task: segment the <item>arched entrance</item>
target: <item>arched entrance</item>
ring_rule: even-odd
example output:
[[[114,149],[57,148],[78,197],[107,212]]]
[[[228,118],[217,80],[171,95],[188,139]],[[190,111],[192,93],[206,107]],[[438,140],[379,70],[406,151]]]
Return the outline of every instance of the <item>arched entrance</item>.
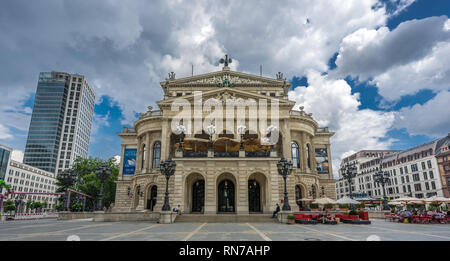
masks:
[[[261,202],[261,188],[259,182],[254,179],[248,181],[248,196],[249,212],[260,212],[262,211]]]
[[[296,202],[299,208],[300,211],[303,207],[303,202],[301,201],[302,197],[302,190],[300,185],[296,185],[295,188],[295,196]]]
[[[265,175],[261,173],[252,173],[248,178],[248,209],[249,213],[270,213],[270,205],[268,205],[269,200],[268,199],[267,179]]]
[[[154,185],[150,187],[148,191],[147,196],[146,209],[153,211],[155,206],[157,202],[157,187],[158,186]]]
[[[229,179],[223,179],[218,185],[218,212],[235,212],[235,189],[234,182]]]
[[[198,212],[203,213],[204,204],[205,188],[205,184],[204,180],[198,180],[193,184],[192,189],[192,212]]]
[[[201,174],[197,173],[192,173],[187,176],[185,180],[184,205],[183,209],[184,209],[186,213],[190,213],[194,212],[199,213],[203,213],[205,204],[205,179]]]

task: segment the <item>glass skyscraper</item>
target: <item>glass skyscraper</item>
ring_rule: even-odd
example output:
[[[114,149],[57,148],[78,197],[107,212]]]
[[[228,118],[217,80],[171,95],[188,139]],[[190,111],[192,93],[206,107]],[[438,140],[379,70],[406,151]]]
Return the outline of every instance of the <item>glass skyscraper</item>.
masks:
[[[87,82],[84,76],[76,74],[71,74],[60,72],[41,72],[39,77],[33,111],[29,129],[27,142],[24,155],[24,163],[54,173],[60,173],[65,169],[70,168],[74,160],[78,157],[88,157],[89,141],[94,109],[95,95],[92,89]]]
[[[0,145],[0,179],[4,179],[5,177],[8,166],[9,161],[12,149],[5,146]]]

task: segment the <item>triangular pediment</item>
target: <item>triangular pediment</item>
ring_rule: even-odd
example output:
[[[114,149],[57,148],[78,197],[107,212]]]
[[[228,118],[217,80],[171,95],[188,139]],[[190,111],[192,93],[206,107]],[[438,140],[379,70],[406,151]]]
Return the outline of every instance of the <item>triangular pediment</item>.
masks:
[[[178,79],[170,78],[163,82],[161,82],[161,86],[166,86],[168,85],[173,87],[190,86],[225,86],[228,84],[231,86],[239,87],[246,86],[289,86],[292,84],[282,79],[276,79],[254,75],[245,73],[227,70],[220,71],[204,74],[183,78]]]
[[[251,92],[247,92],[242,90],[231,88],[225,87],[203,92],[201,92],[201,97],[203,102],[209,99],[215,99],[224,102],[228,100],[235,100],[242,99],[244,100],[253,99],[257,101],[261,99],[266,99],[269,105],[272,100],[277,100],[280,106],[294,106],[296,102],[280,98],[272,97]],[[181,98],[193,103],[195,98],[194,96],[195,94],[188,95],[179,97],[173,97],[157,102],[159,107],[171,105],[174,101]]]

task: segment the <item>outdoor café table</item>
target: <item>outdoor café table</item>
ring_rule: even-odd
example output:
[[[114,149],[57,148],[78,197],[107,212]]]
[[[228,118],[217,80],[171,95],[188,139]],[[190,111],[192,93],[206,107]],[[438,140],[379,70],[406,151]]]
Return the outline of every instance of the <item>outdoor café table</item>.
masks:
[[[311,218],[314,220],[318,220],[319,215],[317,214],[311,214]]]
[[[420,215],[412,215],[411,218],[411,223],[420,223]]]

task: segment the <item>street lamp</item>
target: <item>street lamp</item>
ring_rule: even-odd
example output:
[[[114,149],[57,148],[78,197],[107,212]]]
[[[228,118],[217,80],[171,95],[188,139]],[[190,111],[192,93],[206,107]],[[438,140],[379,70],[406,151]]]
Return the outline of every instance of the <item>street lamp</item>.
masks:
[[[383,171],[380,165],[380,169],[374,176],[375,182],[382,185],[383,191],[383,210],[390,210],[390,209],[387,202],[385,187],[385,184],[388,183],[389,179],[389,172],[387,171]]]
[[[241,125],[237,127],[237,130],[240,135],[241,139],[240,146],[240,150],[242,150],[243,152],[244,148],[243,143],[243,138],[246,130],[246,126],[245,125]]]
[[[176,127],[175,134],[180,136],[180,140],[178,150],[181,151],[182,151],[183,135],[186,131],[186,127],[182,125],[177,125]]]
[[[76,173],[70,169],[68,169],[59,174],[60,179],[63,185],[65,190],[67,191],[67,189],[76,184]],[[66,211],[70,211],[69,206],[70,204],[71,203],[66,201],[70,200],[67,194],[67,193],[63,196],[64,200],[64,208]]]
[[[352,181],[354,177],[355,177],[357,173],[357,169],[356,164],[355,162],[350,164],[348,161],[346,164],[342,166],[341,171],[341,173],[344,179],[346,179],[349,185],[349,192],[350,198],[353,198],[352,193]]]
[[[291,174],[292,170],[292,162],[288,161],[283,157],[279,162],[278,160],[277,167],[278,173],[283,177],[284,181],[284,201],[282,209],[284,211],[289,211],[292,209],[291,208],[288,202],[288,196],[286,183],[286,179],[289,174]]]
[[[100,180],[100,189],[98,202],[97,207],[98,210],[101,210],[103,206],[103,186],[104,182],[111,174],[111,169],[105,164],[103,164],[97,168],[95,172],[97,176]]]
[[[169,194],[168,189],[168,183],[171,176],[173,176],[176,168],[176,162],[169,158],[169,159],[161,163],[160,164],[160,168],[161,174],[163,174],[166,178],[166,190],[165,195],[164,204],[162,208],[162,211],[170,211],[169,197],[168,194]]]
[[[207,133],[210,137],[210,146],[209,148],[211,152],[213,149],[213,145],[212,136],[215,134],[216,130],[216,126],[212,125],[209,125],[206,129]]]

